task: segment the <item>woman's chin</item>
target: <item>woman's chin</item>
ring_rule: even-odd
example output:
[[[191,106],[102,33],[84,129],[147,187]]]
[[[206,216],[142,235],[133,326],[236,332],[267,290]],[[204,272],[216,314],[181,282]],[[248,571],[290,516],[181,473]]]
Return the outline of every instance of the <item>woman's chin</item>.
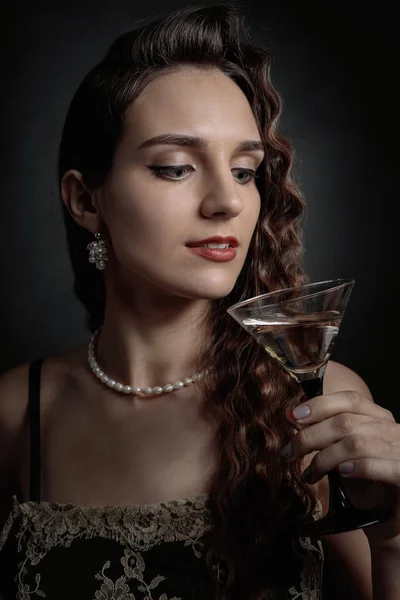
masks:
[[[235,282],[231,282],[228,286],[225,282],[225,284],[217,285],[207,285],[197,286],[184,291],[182,295],[188,299],[209,300],[217,300],[226,297],[232,290],[234,286]]]

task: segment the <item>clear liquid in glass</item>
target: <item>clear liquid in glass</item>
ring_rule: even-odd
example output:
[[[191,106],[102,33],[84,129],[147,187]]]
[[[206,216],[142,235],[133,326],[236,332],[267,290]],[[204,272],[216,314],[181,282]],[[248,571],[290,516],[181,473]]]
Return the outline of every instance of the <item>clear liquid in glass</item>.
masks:
[[[340,328],[341,316],[337,311],[327,311],[306,315],[276,315],[259,319],[249,318],[244,320],[243,324],[261,346],[274,358],[278,360],[285,369],[295,376],[299,381],[320,376],[320,372],[326,365],[330,357],[335,340]]]

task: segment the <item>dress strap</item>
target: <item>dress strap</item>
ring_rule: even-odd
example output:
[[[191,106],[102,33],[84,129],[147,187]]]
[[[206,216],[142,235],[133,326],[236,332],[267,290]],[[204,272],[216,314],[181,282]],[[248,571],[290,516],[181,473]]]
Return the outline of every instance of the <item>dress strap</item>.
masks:
[[[29,500],[40,502],[41,490],[41,447],[40,424],[40,386],[41,370],[44,359],[38,359],[31,362],[29,368],[29,396],[28,401],[29,407],[30,441],[30,489]]]

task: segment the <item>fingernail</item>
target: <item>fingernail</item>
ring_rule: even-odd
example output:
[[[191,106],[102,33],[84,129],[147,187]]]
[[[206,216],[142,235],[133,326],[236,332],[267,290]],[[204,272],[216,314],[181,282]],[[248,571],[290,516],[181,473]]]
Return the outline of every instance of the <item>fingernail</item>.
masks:
[[[297,407],[292,411],[292,415],[295,420],[299,420],[305,418],[310,415],[311,410],[310,410],[309,406],[305,405],[301,405]]]
[[[346,462],[339,465],[338,469],[340,473],[349,473],[353,471],[354,467],[354,463],[350,462]]]
[[[302,482],[306,482],[312,479],[312,469],[309,465],[302,474],[301,476],[301,480]]]
[[[291,442],[289,442],[283,449],[281,452],[282,457],[287,459],[291,457],[293,452],[293,446]]]

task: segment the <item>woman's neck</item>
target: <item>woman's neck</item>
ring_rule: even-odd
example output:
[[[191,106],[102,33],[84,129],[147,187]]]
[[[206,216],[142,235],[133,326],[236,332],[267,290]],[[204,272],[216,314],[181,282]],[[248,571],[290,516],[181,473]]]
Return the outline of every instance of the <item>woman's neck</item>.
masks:
[[[108,297],[102,330],[98,338],[96,354],[99,365],[107,375],[120,382],[134,386],[149,386],[164,385],[190,376],[196,372],[198,367],[198,360],[206,345],[206,321],[210,305],[209,301],[182,300],[178,302],[161,301],[160,298],[140,302],[136,301],[134,306],[122,303],[115,297]]]

